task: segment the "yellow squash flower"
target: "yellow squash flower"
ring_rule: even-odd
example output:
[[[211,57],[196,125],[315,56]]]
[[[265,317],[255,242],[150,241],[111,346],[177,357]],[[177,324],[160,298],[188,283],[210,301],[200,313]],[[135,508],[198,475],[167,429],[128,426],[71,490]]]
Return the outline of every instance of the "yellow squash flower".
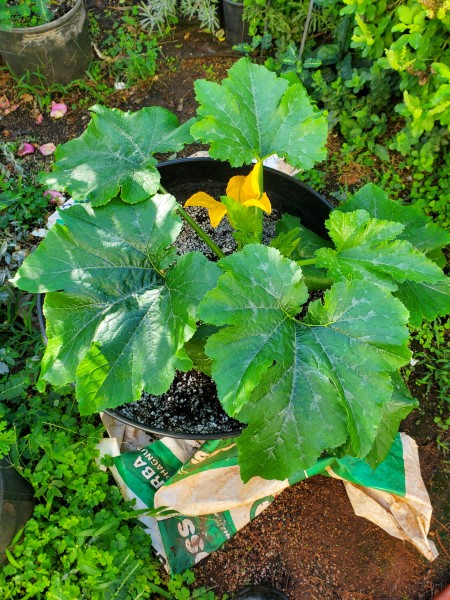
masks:
[[[229,197],[247,207],[258,207],[267,213],[271,213],[271,205],[269,199],[266,194],[261,192],[262,174],[262,161],[256,163],[251,172],[246,176],[234,176],[229,180],[226,191],[226,196]],[[209,212],[209,216],[212,227],[216,228],[227,212],[226,206],[209,195],[204,192],[198,192],[192,196],[185,202],[185,206],[195,206],[207,208]]]

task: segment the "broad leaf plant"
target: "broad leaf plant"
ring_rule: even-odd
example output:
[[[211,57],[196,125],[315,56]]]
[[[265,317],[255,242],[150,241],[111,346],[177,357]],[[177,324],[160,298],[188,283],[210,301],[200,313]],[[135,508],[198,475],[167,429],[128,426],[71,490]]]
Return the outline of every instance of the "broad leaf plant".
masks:
[[[198,80],[195,87],[199,105],[197,118],[180,126],[175,116],[160,107],[145,108],[133,114],[94,106],[90,125],[80,137],[58,147],[54,171],[47,176],[47,183],[81,201],[61,215],[64,224],[54,225],[41,245],[24,263],[15,277],[15,285],[30,292],[44,293],[48,340],[39,382],[59,385],[74,381],[82,415],[138,400],[143,390],[159,396],[172,384],[176,371],[203,370],[212,376],[225,411],[246,425],[237,440],[242,480],[255,476],[283,480],[299,469],[310,469],[323,453],[360,457],[374,467],[386,457],[403,418],[416,406],[398,372],[410,359],[408,323],[414,326],[450,312],[450,284],[442,269],[446,262],[442,250],[450,241],[450,236],[416,208],[391,201],[377,185],[367,184],[331,214],[326,223],[330,239],[324,240],[305,228],[295,215],[283,215],[278,222],[275,237],[268,246],[261,243],[263,215],[273,210],[264,188],[262,161],[276,153],[296,168],[308,169],[325,157],[326,118],[312,105],[301,83],[280,77],[243,58],[232,67],[222,84]],[[200,190],[185,203],[207,209],[213,228],[225,217],[234,229],[237,250],[227,256],[160,184],[154,153],[175,152],[193,140],[209,145],[210,156],[235,166],[255,163],[249,175],[233,177],[219,200]],[[198,251],[179,255],[174,245],[180,230],[184,218],[218,256],[214,263]],[[204,344],[204,351],[191,351],[197,336]]]

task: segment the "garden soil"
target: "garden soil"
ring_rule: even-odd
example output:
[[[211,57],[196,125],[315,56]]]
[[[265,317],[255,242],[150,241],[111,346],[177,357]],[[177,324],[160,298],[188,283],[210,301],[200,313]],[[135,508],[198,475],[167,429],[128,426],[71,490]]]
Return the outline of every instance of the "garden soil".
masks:
[[[433,403],[433,395],[424,398],[421,386],[413,390],[423,405],[422,410],[413,412],[403,429],[418,442],[424,481],[429,491],[434,509],[430,537],[435,543],[441,555],[432,563],[427,562],[411,545],[393,538],[365,519],[355,516],[341,481],[316,476],[286,490],[259,516],[220,549],[195,567],[196,583],[213,590],[219,598],[224,593],[232,594],[248,584],[267,584],[285,592],[291,600],[429,600],[449,583],[450,548],[450,504],[448,496],[449,461],[436,444],[437,434],[430,407]],[[237,57],[230,47],[199,31],[194,26],[178,27],[175,37],[162,44],[162,59],[156,77],[130,89],[118,91],[108,97],[107,105],[125,110],[135,110],[145,106],[160,105],[172,110],[183,122],[194,115],[196,105],[192,82],[199,77],[220,81]],[[32,93],[21,93],[5,71],[0,76],[0,97],[6,96],[12,105],[19,104],[18,108],[2,118],[0,122],[1,141],[31,141],[38,145],[52,142],[57,145],[77,136],[84,130],[89,120],[89,110],[77,108],[81,93],[72,91],[54,95],[54,101],[64,101],[70,109],[62,119],[51,119],[47,108],[41,125],[35,122],[41,110]],[[26,169],[36,170],[50,168],[51,160],[36,153],[22,159]],[[26,244],[30,250],[39,240],[31,235]],[[49,213],[54,211],[54,205],[49,205]],[[193,152],[192,147],[181,156]]]

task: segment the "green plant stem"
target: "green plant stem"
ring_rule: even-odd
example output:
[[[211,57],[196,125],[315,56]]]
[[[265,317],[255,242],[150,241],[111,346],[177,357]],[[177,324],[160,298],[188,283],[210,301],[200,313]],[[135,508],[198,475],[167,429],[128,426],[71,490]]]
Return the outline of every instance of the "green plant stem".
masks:
[[[300,267],[303,266],[312,265],[316,263],[316,258],[310,258],[312,259],[307,259],[296,261],[296,262]]]
[[[304,29],[302,37],[301,44],[298,55],[299,60],[301,60],[306,41],[309,28],[310,21],[312,16],[313,8],[314,4],[314,0],[310,0],[308,11],[305,22]]]
[[[180,215],[186,222],[209,247],[219,259],[224,258],[225,254],[221,250],[213,241],[208,235],[190,216],[184,209],[182,206],[178,206],[176,210]],[[160,184],[160,190],[165,194],[170,193]]]
[[[217,245],[213,241],[208,235],[190,216],[180,205],[176,210],[180,215],[197,234],[208,246],[216,255],[219,259],[225,257],[225,255]]]
[[[309,292],[313,291],[326,290],[332,286],[333,282],[331,279],[324,277],[308,275],[304,275],[303,280]]]

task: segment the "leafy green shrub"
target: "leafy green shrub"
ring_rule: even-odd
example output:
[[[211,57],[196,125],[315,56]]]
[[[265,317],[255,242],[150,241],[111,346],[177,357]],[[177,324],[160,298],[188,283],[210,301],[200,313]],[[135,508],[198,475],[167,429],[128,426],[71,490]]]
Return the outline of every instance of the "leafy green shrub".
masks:
[[[4,231],[9,228],[19,229],[41,227],[45,220],[45,211],[49,205],[49,199],[44,194],[47,188],[34,184],[30,180],[20,176],[16,177],[6,177],[0,174],[0,229]]]
[[[265,0],[243,0],[244,6],[244,18],[249,24],[250,35],[255,36],[263,34],[268,35],[279,48],[285,48],[292,43],[300,44],[303,33],[310,0],[273,0],[269,3]],[[309,31],[311,35],[321,34],[324,38],[332,29],[338,16],[339,8],[334,0],[316,0],[309,27]]]
[[[345,0],[337,3],[321,2],[315,10],[320,12],[321,20],[313,21],[303,56],[300,56],[298,38],[288,39],[284,33],[274,30],[277,51],[275,59],[269,58],[266,63],[271,69],[283,72],[293,70],[298,73],[319,104],[329,111],[330,127],[338,127],[345,140],[356,150],[369,150],[386,162],[389,158],[387,147],[409,157],[413,148],[422,149],[422,164],[427,154],[427,170],[431,171],[436,155],[435,146],[438,141],[438,150],[448,143],[450,119],[450,49],[447,42],[450,28],[449,6],[444,2],[410,0],[390,5],[386,0]],[[387,144],[381,123],[390,117],[393,103],[404,124]],[[280,12],[288,11],[292,3],[280,1]],[[263,21],[259,20],[255,33],[262,34]]]
[[[344,0],[347,5],[340,13],[354,15],[355,23],[351,46],[360,50],[363,56],[377,61],[383,68],[395,70],[400,76],[400,90],[403,94],[403,101],[394,108],[405,120],[405,126],[401,134],[397,136],[394,147],[403,152],[403,145],[405,138],[415,145],[424,133],[429,132],[436,126],[444,126],[448,137],[450,121],[450,49],[447,42],[450,30],[450,15],[448,3],[412,0],[389,6],[385,0],[374,2],[367,0]]]

